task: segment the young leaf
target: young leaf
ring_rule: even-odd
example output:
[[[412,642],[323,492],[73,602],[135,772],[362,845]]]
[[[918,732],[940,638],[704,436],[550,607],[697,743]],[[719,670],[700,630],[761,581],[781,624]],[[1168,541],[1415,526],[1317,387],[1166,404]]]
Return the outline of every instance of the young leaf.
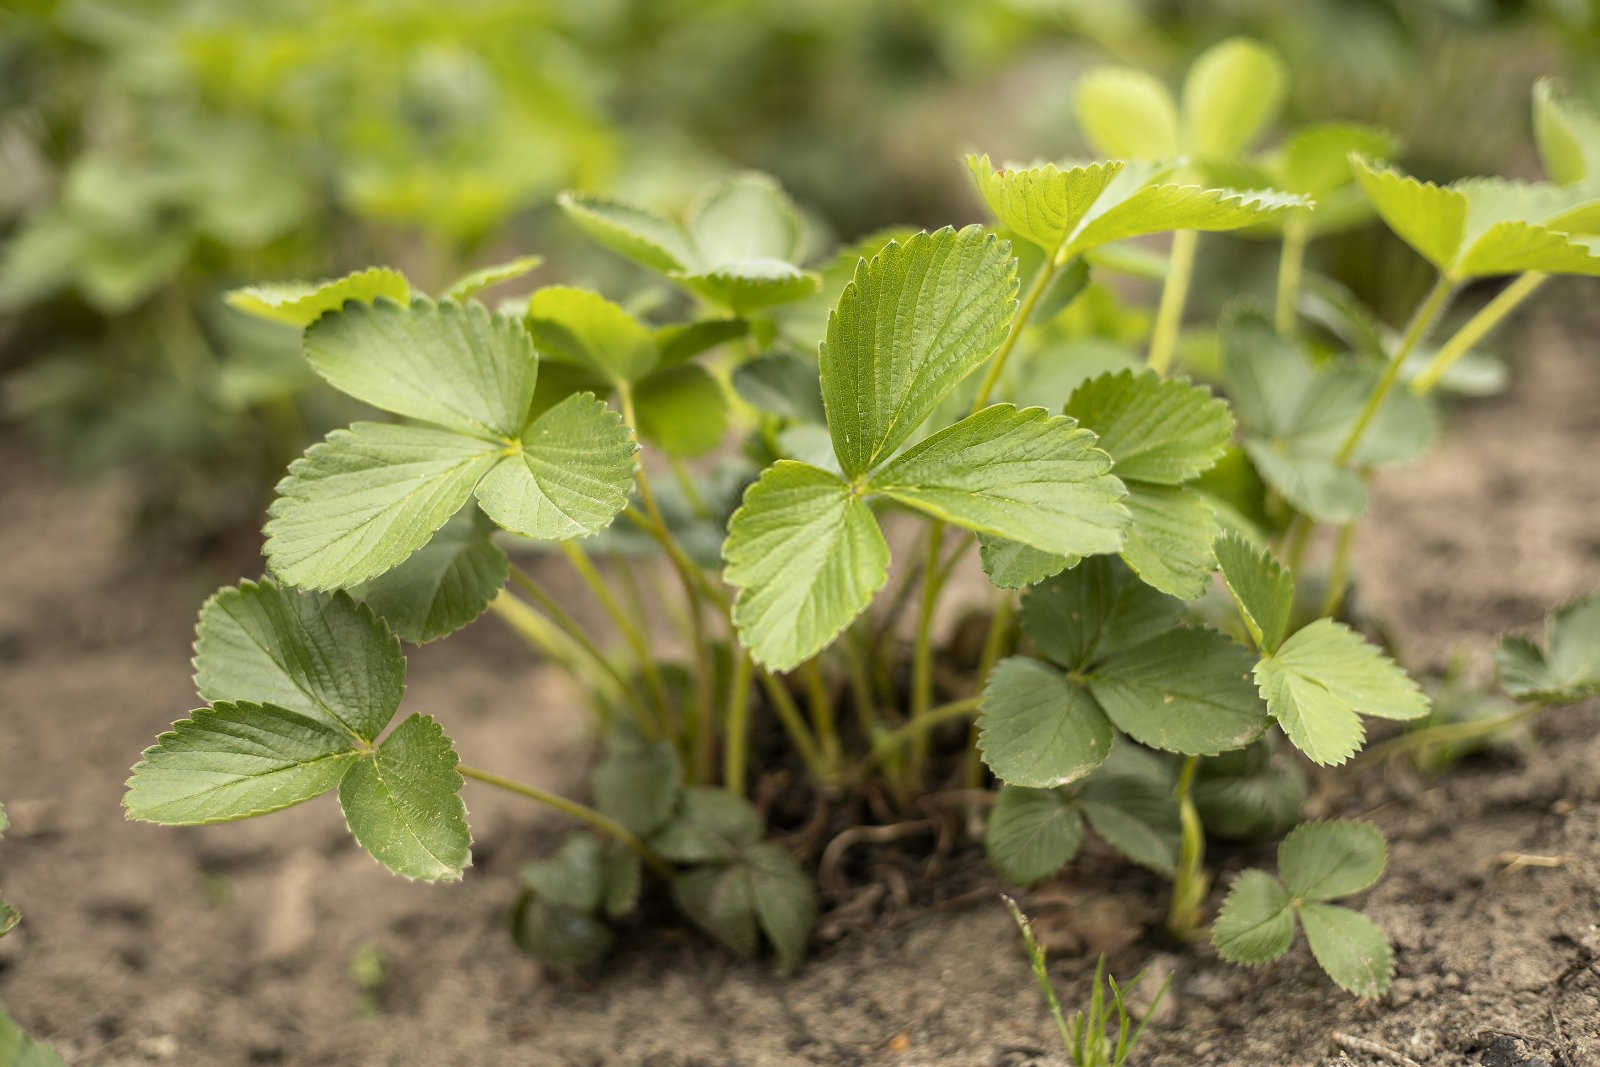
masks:
[[[1096,154],[1112,158],[1148,161],[1173,159],[1181,154],[1177,108],[1168,89],[1152,75],[1135,69],[1119,67],[1102,67],[1090,71],[1079,80],[1074,89],[1075,114],[1082,136]]]
[[[1352,155],[1375,160],[1389,159],[1399,149],[1398,139],[1386,130],[1354,123],[1335,121],[1309,124],[1298,128],[1287,137],[1279,153],[1277,169],[1280,188],[1320,199],[1350,184],[1354,179],[1351,161]]]
[[[806,944],[817,917],[818,908],[813,880],[785,848],[773,842],[760,842],[749,847],[743,852],[742,863],[747,873],[756,915],[761,928],[777,952],[779,973],[791,973],[803,962]]]
[[[620,306],[588,290],[563,286],[552,286],[536,290],[529,298],[525,321],[539,350],[550,357],[591,368],[612,383],[635,381],[654,368],[659,354],[653,333]]]
[[[958,231],[949,228],[887,244],[871,261],[861,261],[830,317],[820,356],[821,382],[831,436],[843,470],[852,478],[871,471],[903,443],[951,390],[989,357],[1004,337],[1016,304],[1017,274],[1008,246],[974,226]]]
[[[869,483],[870,490],[969,529],[1014,540],[1057,555],[1081,555],[1118,550],[1127,521],[1123,485],[1111,473],[1111,459],[1094,446],[1094,435],[1063,416],[1052,417],[1042,408],[1019,409],[997,403],[921,441],[878,471]]]
[[[827,420],[820,389],[818,369],[815,363],[789,353],[771,353],[742,364],[732,374],[732,387],[739,397],[758,411],[821,425]]]
[[[817,652],[863,610],[887,578],[889,549],[867,503],[837,476],[805,464],[784,460],[773,465],[747,490],[742,505],[731,518],[724,547],[725,580],[738,589],[732,616],[741,640],[759,662],[775,670],[791,669]]]
[[[1242,747],[1259,737],[1268,725],[1266,710],[1249,679],[1250,659],[1247,651],[1216,630],[1185,626],[1100,660],[1087,674],[1088,686],[1112,723],[1139,742],[1155,748],[1190,755],[1210,755]]]
[[[1495,655],[1502,686],[1514,698],[1554,704],[1572,703],[1600,693],[1600,593],[1564,605],[1549,617],[1546,624],[1546,652],[1523,638],[1511,637],[1504,640]]]
[[[1227,448],[1234,425],[1226,403],[1212,395],[1207,387],[1189,384],[1186,379],[1162,379],[1152,371],[1128,372],[1103,374],[1076,387],[1062,412],[1097,434],[1099,447],[1111,455],[1120,478],[1164,485],[1180,485],[1212,467]]]
[[[1182,92],[1183,150],[1201,159],[1229,160],[1241,154],[1277,116],[1282,107],[1288,78],[1281,59],[1267,47],[1247,38],[1232,38],[1213,46],[1200,55],[1190,67]]]
[[[697,204],[688,228],[698,263],[709,268],[763,261],[795,263],[804,259],[806,234],[803,218],[775,180],[756,171],[734,175],[714,185]]]
[[[351,735],[324,722],[277,706],[240,702],[198,709],[160,736],[133,769],[123,801],[129,819],[172,825],[188,825],[237,820],[282,809],[323,794],[337,785],[359,757]]]
[[[749,846],[760,840],[763,828],[761,816],[746,800],[722,789],[700,786],[684,790],[678,811],[651,839],[651,845],[665,859],[687,864],[734,860]]]
[[[413,714],[388,735],[374,753],[350,766],[339,786],[339,798],[350,830],[362,847],[389,870],[408,879],[430,881],[458,880],[470,860],[471,837],[459,792],[462,782],[453,745],[434,718]]]
[[[1392,953],[1383,931],[1361,913],[1345,907],[1308,901],[1297,909],[1301,923],[1314,956],[1321,967],[1338,986],[1360,998],[1378,998],[1388,990],[1394,969]]]
[[[1217,541],[1215,547],[1217,561],[1227,587],[1237,604],[1258,647],[1270,654],[1279,647],[1287,631],[1294,600],[1294,577],[1269,552],[1250,543],[1236,533],[1227,533]]]
[[[967,156],[967,162],[980,194],[996,218],[1013,233],[1038,246],[1052,257],[1079,224],[1124,165],[1117,161],[1060,169],[1051,164],[1024,169],[994,169],[988,156]]]
[[[1448,271],[1455,259],[1465,231],[1468,199],[1457,190],[1418,180],[1387,167],[1377,167],[1358,159],[1355,164],[1356,178],[1389,228],[1426,259],[1442,271]]]
[[[246,287],[228,292],[224,298],[230,306],[252,315],[302,328],[310,325],[326,312],[340,310],[348,300],[369,304],[381,297],[400,303],[409,301],[411,293],[409,283],[403,275],[391,268],[375,267],[353,273],[341,278],[317,282],[290,282]]]
[[[1581,104],[1563,95],[1553,78],[1542,78],[1534,85],[1533,98],[1534,133],[1544,170],[1552,180],[1562,185],[1572,185],[1600,172],[1600,118]]]
[[[1068,862],[1076,852],[1082,840],[1083,824],[1077,807],[1057,789],[1033,789],[1006,785],[997,793],[985,834],[985,846],[989,862],[1001,876],[1016,885],[1027,886],[1052,875]]]
[[[727,428],[727,401],[722,385],[701,365],[690,363],[653,372],[639,382],[633,393],[640,437],[671,457],[698,457],[711,451],[721,443]]]
[[[567,192],[557,196],[557,203],[591,238],[612,251],[646,267],[664,273],[685,270],[695,258],[687,238],[678,227],[646,211],[602,198]]]
[[[1212,941],[1221,957],[1233,963],[1255,966],[1275,960],[1287,952],[1293,942],[1295,922],[1289,894],[1275,878],[1261,870],[1247,869],[1235,880],[1213,926]]]
[[[1290,893],[1299,900],[1327,901],[1359,892],[1372,886],[1381,875],[1386,863],[1387,845],[1381,832],[1369,823],[1352,819],[1303,823],[1285,837],[1278,847],[1279,874]]]
[[[404,689],[406,663],[397,641],[382,620],[343,592],[323,594],[282,587],[272,582],[241,582],[237,588],[224,588],[206,601],[197,619],[195,647],[196,686],[206,701],[263,703],[316,721],[348,741],[352,737],[371,743],[385,728],[399,706]]]
[[[1080,779],[1105,761],[1115,738],[1105,715],[1090,696],[1051,667],[1024,657],[1011,657],[1001,661],[991,673],[986,684],[978,720],[978,747],[986,764],[1005,784],[1048,789]]]
[[[1125,504],[1132,518],[1120,556],[1144,582],[1163,592],[1186,601],[1202,596],[1215,565],[1214,542],[1221,529],[1209,498],[1191,488],[1149,484],[1130,480]]]
[[[402,640],[417,644],[430,642],[462,628],[482,614],[508,577],[508,561],[504,552],[489,539],[493,527],[474,506],[458,513],[425,545],[404,562],[376,578],[351,588],[350,594],[373,609]]]
[[[1021,543],[985,534],[978,534],[982,569],[993,584],[999,588],[1016,589],[1032,586],[1076,564],[1079,557],[1063,556],[1046,552]]]
[[[668,739],[648,740],[631,727],[613,727],[607,742],[605,754],[593,773],[593,789],[597,808],[636,834],[649,837],[673,816],[683,792],[683,771],[675,748]]]
[[[1095,661],[1173,630],[1181,620],[1183,604],[1136,580],[1127,569],[1109,557],[1090,557],[1074,568],[1028,590],[1022,597],[1020,615],[1021,629],[1039,652],[1068,670],[1082,670]]]
[[[529,254],[501,263],[483,267],[465,274],[452,283],[443,294],[444,299],[463,302],[489,288],[520,278],[533,271],[543,264],[543,257],[536,254]]]

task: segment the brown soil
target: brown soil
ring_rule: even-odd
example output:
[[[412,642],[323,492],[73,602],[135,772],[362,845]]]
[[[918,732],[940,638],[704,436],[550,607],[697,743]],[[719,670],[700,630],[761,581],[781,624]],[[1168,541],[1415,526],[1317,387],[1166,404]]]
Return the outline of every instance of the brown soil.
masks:
[[[26,921],[0,944],[0,1002],[30,1031],[81,1064],[490,1064],[742,1067],[796,1064],[1016,1066],[1064,1063],[1012,929],[970,847],[946,864],[959,870],[914,894],[946,904],[896,909],[891,893],[871,923],[825,922],[826,945],[794,980],[778,981],[762,963],[735,963],[687,930],[658,928],[589,981],[555,977],[515,951],[503,929],[520,862],[550,847],[553,824],[540,813],[469,785],[477,860],[462,886],[424,887],[388,877],[351,843],[332,798],[243,825],[180,831],[125,824],[118,809],[121,783],[141,747],[194,701],[187,670],[190,619],[206,592],[253,565],[248,554],[180,575],[150,573],[118,540],[125,495],[56,486],[15,448],[0,455],[0,685],[6,742],[0,749],[0,791],[15,825],[0,847],[0,883]],[[1061,950],[1052,965],[1067,998],[1081,995],[1094,951],[1107,950],[1119,975],[1150,961],[1176,981],[1137,1061],[1149,1065],[1600,1064],[1600,708],[1550,713],[1530,764],[1478,759],[1433,782],[1393,768],[1319,782],[1317,808],[1373,818],[1392,840],[1391,872],[1363,903],[1394,939],[1399,972],[1389,997],[1367,1005],[1336,993],[1300,945],[1280,963],[1251,972],[1223,965],[1208,948],[1175,949],[1156,940],[1163,888],[1148,876],[1099,855],[1023,901]],[[1534,626],[1550,605],[1600,585],[1600,360],[1543,322],[1528,334],[1514,392],[1458,413],[1445,448],[1424,464],[1380,479],[1373,522],[1359,543],[1366,606],[1385,622],[1413,666],[1438,667],[1460,651],[1480,676],[1503,629]],[[576,693],[486,621],[455,640],[411,655],[409,708],[442,714],[466,758],[555,788],[578,789],[589,750]],[[368,944],[380,950],[391,974],[377,1014],[364,1013],[350,959]],[[1214,849],[1220,882],[1271,850]],[[1504,869],[1508,852],[1554,857],[1554,865]]]

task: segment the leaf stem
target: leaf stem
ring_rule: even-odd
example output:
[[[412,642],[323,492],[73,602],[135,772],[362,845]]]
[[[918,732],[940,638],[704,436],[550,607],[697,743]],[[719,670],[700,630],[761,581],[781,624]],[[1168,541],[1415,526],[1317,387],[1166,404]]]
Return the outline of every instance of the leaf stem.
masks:
[[[1148,366],[1163,376],[1170,366],[1175,350],[1193,268],[1197,243],[1197,233],[1193,230],[1178,230],[1173,233],[1169,255],[1169,265],[1158,308],[1147,362]]]
[[[930,524],[927,540],[923,582],[915,631],[911,719],[913,724],[928,713],[932,698],[932,629],[938,598],[943,586],[939,565],[944,529],[943,522],[936,520]],[[920,779],[927,756],[927,742],[924,734],[918,733],[914,739],[908,772],[914,780]]]
[[[1434,744],[1475,740],[1497,734],[1530,719],[1543,710],[1544,704],[1531,703],[1513,712],[1487,719],[1430,726],[1407,732],[1367,749],[1351,762],[1351,766],[1362,766],[1383,761],[1408,752],[1422,749]]]
[[[1017,313],[1005,338],[990,360],[971,409],[973,414],[986,406],[1005,366],[1036,306],[1059,268],[1053,254],[1042,263],[1023,298]]]
[[[1284,557],[1285,566],[1293,575],[1300,570],[1309,541],[1316,524],[1303,513],[1296,511],[1283,535]]]
[[[627,699],[631,690],[623,676],[572,616],[567,612],[522,567],[512,564],[509,569],[511,582],[533,600],[563,634],[570,639],[601,672],[616,686],[617,692]],[[506,618],[506,610],[503,606],[499,613]],[[525,628],[519,628],[520,632],[526,633]]]
[[[1181,832],[1180,849],[1167,921],[1167,930],[1175,939],[1186,940],[1193,938],[1201,924],[1203,902],[1208,888],[1209,880],[1204,870],[1204,828],[1192,797],[1192,788],[1198,765],[1198,756],[1189,756],[1183,764],[1175,790],[1179,808]]]
[[[1341,607],[1349,580],[1350,560],[1358,520],[1350,520],[1340,526],[1333,559],[1327,579],[1327,586],[1319,616],[1330,618],[1336,616]]]
[[[456,769],[462,776],[496,788],[516,794],[559,811],[614,839],[633,852],[656,873],[664,878],[671,879],[675,873],[670,865],[644,842],[621,824],[600,812],[563,796],[468,765],[458,765]]]
[[[1417,308],[1399,344],[1391,356],[1379,381],[1335,454],[1335,463],[1342,466],[1348,463],[1398,377],[1402,366],[1443,309],[1454,289],[1454,282],[1441,272],[1427,296]]]
[[[866,761],[870,764],[879,762],[906,743],[922,740],[933,727],[952,719],[974,715],[978,712],[982,697],[976,695],[941,705],[930,710],[919,719],[913,719],[892,730],[880,733],[873,743]]]
[[[619,687],[610,673],[602,670],[597,673],[591,668],[591,661],[582,646],[569,635],[503,588],[490,602],[489,609],[495,614],[536,652],[557,662],[569,672],[597,690],[602,689],[615,704],[625,703],[625,691]],[[601,712],[602,726],[608,717]],[[597,711],[605,705],[595,704]]]
[[[723,785],[726,790],[741,797],[744,793],[748,739],[748,718],[750,689],[752,677],[752,662],[749,653],[740,648],[736,653],[728,703],[723,752]]]
[[[831,769],[839,765],[840,745],[836,727],[833,702],[821,668],[820,653],[802,665],[801,672],[807,691],[808,702],[810,706],[813,732],[818,740],[822,758]]]
[[[1309,229],[1304,219],[1293,217],[1284,226],[1278,269],[1274,324],[1279,335],[1289,336],[1295,332],[1298,299],[1303,273],[1305,251],[1309,236]]]
[[[1529,271],[1520,275],[1467,321],[1434,355],[1424,369],[1410,383],[1411,390],[1419,396],[1425,395],[1434,388],[1451,365],[1484,337],[1504,318],[1539,287],[1550,276],[1544,272]]]
[[[646,636],[622,608],[587,554],[575,540],[566,540],[558,544],[573,567],[612,620],[637,659],[647,687],[658,712],[658,718],[664,730],[668,728],[671,705]]]

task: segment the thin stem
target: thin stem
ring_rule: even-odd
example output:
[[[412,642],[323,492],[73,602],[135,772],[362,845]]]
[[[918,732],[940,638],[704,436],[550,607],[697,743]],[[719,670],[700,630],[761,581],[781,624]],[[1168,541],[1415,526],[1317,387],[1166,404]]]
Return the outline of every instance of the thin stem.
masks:
[[[832,769],[826,765],[794,699],[780,680],[759,666],[756,670],[758,679],[767,693],[774,710],[811,775],[820,782],[830,783],[833,779]]]
[[[1349,461],[1398,377],[1402,366],[1443,309],[1453,291],[1454,284],[1447,276],[1441,273],[1427,296],[1417,308],[1398,346],[1392,355],[1380,379],[1355,422],[1351,427],[1335,456],[1335,463],[1342,466]]]
[[[657,709],[659,721],[666,728],[671,711],[671,705],[645,633],[626,613],[587,554],[573,539],[558,543],[561,550],[613,622],[637,659],[646,685]]]
[[[1278,267],[1274,326],[1280,335],[1289,336],[1295,332],[1298,297],[1303,275],[1304,257],[1310,230],[1302,218],[1294,218],[1285,224]]]
[[[877,726],[877,709],[872,686],[861,651],[862,635],[858,628],[852,627],[847,631],[841,644],[846,663],[846,668],[857,717],[870,731]],[[867,643],[871,641],[869,633]]]
[[[630,687],[615,666],[569,613],[564,610],[525,570],[512,564],[509,572],[512,583],[529,596],[550,619],[616,687],[619,693],[625,695],[631,692]]]
[[[1302,513],[1296,512],[1283,536],[1285,566],[1293,574],[1298,572],[1302,564],[1309,541],[1316,524]]]
[[[1053,255],[1041,265],[1023,298],[1018,311],[1004,340],[991,358],[971,409],[974,413],[986,406],[1008,359],[1015,347],[1032,313],[1059,267]]]
[[[1468,320],[1434,355],[1421,373],[1412,380],[1409,387],[1418,395],[1425,395],[1434,388],[1451,365],[1476,344],[1550,276],[1542,272],[1530,271],[1521,275]]]
[[[516,794],[559,811],[586,824],[595,830],[617,841],[633,852],[656,873],[664,878],[671,879],[675,872],[665,860],[634,834],[619,823],[598,811],[559,795],[528,784],[508,779],[490,772],[466,765],[458,765],[457,770],[462,776],[496,788]]]
[[[735,656],[733,676],[730,689],[725,730],[723,758],[724,789],[737,795],[743,795],[745,778],[748,740],[748,717],[750,688],[752,676],[752,662],[748,653],[740,649]]]
[[[919,719],[913,719],[892,730],[881,733],[874,741],[868,757],[868,763],[876,763],[892,753],[905,743],[923,740],[932,728],[946,721],[977,714],[981,701],[981,696],[973,696],[944,704],[930,710]]]
[[[1198,756],[1189,756],[1183,765],[1175,791],[1179,807],[1181,831],[1180,851],[1167,921],[1168,932],[1177,939],[1190,939],[1201,924],[1203,902],[1208,888],[1209,880],[1204,870],[1204,828],[1192,797],[1192,788],[1198,765]]]
[[[1159,374],[1165,374],[1171,363],[1176,346],[1194,262],[1198,234],[1192,230],[1178,230],[1173,233],[1169,255],[1169,265],[1158,308],[1147,362],[1148,366]]]
[[[1349,578],[1350,560],[1357,524],[1354,519],[1341,525],[1336,544],[1335,552],[1327,580],[1327,586],[1320,612],[1320,616],[1331,618],[1336,616],[1342,604]]]
[[[923,581],[915,632],[911,721],[916,722],[928,712],[932,698],[932,629],[936,606],[942,584],[938,566],[945,524],[936,519],[930,526],[927,542]],[[927,756],[926,735],[918,734],[912,749],[910,771],[913,776],[919,776]]]
[[[675,456],[668,456],[667,460],[676,482],[695,516],[704,520],[710,516],[703,496],[695,485],[693,478],[683,461]]]
[[[617,704],[624,702],[624,692],[608,672],[594,670],[585,650],[572,637],[506,590],[502,590],[490,601],[489,608],[536,652],[557,662],[566,670],[595,689],[602,690]],[[605,703],[593,702],[592,706],[599,712],[603,726],[607,717],[603,712]]]
[[[1543,710],[1544,705],[1531,703],[1513,712],[1493,718],[1425,727],[1405,733],[1369,748],[1352,762],[1350,766],[1361,766],[1383,761],[1405,753],[1422,749],[1435,744],[1475,740],[1493,736],[1532,718]]]
[[[806,687],[811,713],[813,731],[818,740],[822,757],[830,768],[838,766],[840,755],[840,744],[835,723],[833,701],[821,669],[819,654],[813,657],[802,666],[801,671]]]

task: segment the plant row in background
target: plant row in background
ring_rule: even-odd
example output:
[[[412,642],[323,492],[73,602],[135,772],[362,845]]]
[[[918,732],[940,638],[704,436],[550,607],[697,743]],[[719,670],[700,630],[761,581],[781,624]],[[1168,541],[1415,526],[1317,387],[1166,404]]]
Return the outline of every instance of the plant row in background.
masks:
[[[1339,901],[1371,886],[1386,862],[1382,835],[1360,820],[1299,822],[1306,763],[1341,766],[1364,747],[1370,719],[1422,724],[1401,747],[1470,740],[1506,723],[1442,724],[1421,687],[1343,613],[1351,542],[1375,470],[1420,456],[1432,438],[1437,390],[1480,386],[1486,364],[1473,346],[1549,274],[1600,274],[1595,121],[1544,88],[1536,95],[1539,141],[1552,182],[1420,183],[1383,162],[1397,147],[1385,132],[1340,122],[1290,130],[1270,152],[1252,148],[1277,117],[1283,66],[1257,43],[1231,39],[1200,56],[1176,101],[1157,79],[1119,68],[1086,77],[1077,101],[1083,135],[1109,159],[1085,164],[967,165],[995,225],[876,235],[817,260],[812,229],[772,180],[748,174],[713,185],[683,221],[610,199],[567,194],[561,208],[589,237],[692,297],[692,317],[656,324],[589,290],[552,285],[489,309],[481,294],[530,265],[478,272],[432,299],[384,267],[329,282],[239,291],[235,306],[300,327],[306,364],[333,388],[392,417],[335,430],[287,468],[264,527],[268,576],[219,591],[201,610],[194,654],[202,706],[160,737],[135,768],[124,800],[131,818],[176,825],[263,815],[335,791],[354,838],[387,868],[412,879],[455,880],[471,861],[463,779],[528,796],[586,824],[556,854],[529,865],[515,933],[529,950],[574,966],[602,955],[650,885],[663,885],[688,918],[743,955],[770,941],[783,968],[800,963],[818,908],[812,876],[753,801],[754,779],[782,766],[800,774],[794,792],[827,798],[870,788],[902,807],[948,778],[999,782],[984,840],[1005,879],[1028,885],[1069,864],[1087,831],[1172,882],[1169,930],[1180,938],[1205,932],[1206,836],[1281,840],[1276,875],[1253,869],[1236,879],[1209,932],[1223,957],[1252,965],[1283,954],[1300,928],[1331,979],[1361,997],[1383,993],[1393,966],[1382,931]],[[436,707],[404,707],[405,643],[442,639],[488,610],[584,681],[603,743],[589,805],[460,761]],[[1370,209],[1436,269],[1439,280],[1398,335],[1304,266],[1306,243]],[[1242,302],[1222,317],[1213,354],[1178,344],[1202,232],[1248,229],[1279,235],[1283,264],[1270,308]],[[1501,650],[1502,686],[1533,709],[1600,690],[1600,599],[1557,612],[1544,647],[1513,638]],[[993,586],[976,663],[942,672],[934,623],[956,568],[977,565]],[[1503,274],[1515,281],[1440,344],[1430,330],[1463,282]],[[608,643],[546,589],[545,571],[570,566],[610,624]],[[1162,283],[1142,359],[1128,351],[1144,327],[1107,279],[1132,271]],[[1306,562],[1318,527],[1337,530],[1326,571]],[[951,752],[943,725],[972,721],[968,743]],[[1130,241],[1170,232],[1166,258]],[[657,648],[666,629],[682,658]]]

